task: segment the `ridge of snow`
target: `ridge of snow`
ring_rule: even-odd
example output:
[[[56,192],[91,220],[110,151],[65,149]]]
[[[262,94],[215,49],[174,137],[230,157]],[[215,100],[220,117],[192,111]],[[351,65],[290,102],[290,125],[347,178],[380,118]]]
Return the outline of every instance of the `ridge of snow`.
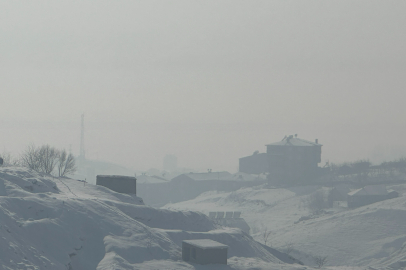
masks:
[[[269,252],[266,248],[238,229],[220,228],[203,214],[196,212],[185,212],[151,208],[143,204],[142,199],[134,195],[122,194],[110,190],[104,187],[88,184],[82,181],[66,178],[57,178],[33,172],[24,168],[0,168],[0,269],[69,269],[73,270],[90,269],[224,269],[224,266],[200,266],[181,261],[181,248],[180,244],[183,239],[212,239],[230,246],[229,263],[226,269],[252,269],[254,262],[257,269],[279,269],[284,263]],[[291,265],[293,270],[300,266]]]

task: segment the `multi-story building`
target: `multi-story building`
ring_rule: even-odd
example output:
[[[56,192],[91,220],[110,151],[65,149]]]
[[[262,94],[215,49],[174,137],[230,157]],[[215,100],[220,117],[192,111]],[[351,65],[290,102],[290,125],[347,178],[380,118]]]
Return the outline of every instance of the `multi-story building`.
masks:
[[[317,139],[313,142],[297,138],[297,136],[289,135],[291,136],[286,136],[279,142],[266,145],[267,147],[267,153],[255,154],[251,156],[240,158],[240,171],[248,173],[256,173],[258,174],[267,172],[270,180],[275,183],[300,181],[300,179],[306,180],[315,177],[318,172],[318,165],[321,161],[321,149],[322,145],[318,143]]]

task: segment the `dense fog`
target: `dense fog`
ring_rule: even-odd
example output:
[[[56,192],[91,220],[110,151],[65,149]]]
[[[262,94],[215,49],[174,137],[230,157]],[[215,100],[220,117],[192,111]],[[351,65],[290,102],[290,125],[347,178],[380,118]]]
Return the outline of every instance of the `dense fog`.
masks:
[[[270,269],[391,270],[406,269],[406,105],[406,1],[317,1],[229,0],[189,1],[185,0],[163,1],[89,1],[22,1],[0,0],[0,269],[136,270],[205,269],[266,270]]]
[[[406,152],[406,146],[402,137],[405,125],[403,100],[405,84],[405,17],[403,13],[406,4],[401,1],[337,1],[321,3],[317,1],[296,2],[292,1],[206,1],[198,3],[187,1],[160,2],[106,1],[33,2],[1,1],[0,18],[0,63],[2,92],[0,113],[2,149],[18,155],[29,143],[41,144],[47,143],[72,150],[78,156],[80,141],[80,115],[84,112],[86,119],[86,152],[88,157],[121,164],[134,170],[161,169],[163,156],[173,154],[178,157],[180,166],[187,168],[237,171],[239,157],[263,150],[265,144],[282,139],[284,135],[297,133],[304,138],[318,138],[324,143],[323,159],[338,162],[368,158],[376,162],[402,157]]]

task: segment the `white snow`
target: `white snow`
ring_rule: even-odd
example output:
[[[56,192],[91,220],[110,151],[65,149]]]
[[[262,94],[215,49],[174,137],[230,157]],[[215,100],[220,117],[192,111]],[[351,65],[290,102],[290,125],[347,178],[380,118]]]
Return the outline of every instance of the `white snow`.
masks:
[[[307,197],[320,187],[299,187],[288,189],[267,189],[263,187],[258,187],[241,189],[235,192],[209,192],[202,194],[193,200],[166,205],[164,209],[198,211],[207,214],[212,211],[242,211],[241,217],[245,219],[251,229],[253,237],[262,243],[264,230],[271,231],[267,244],[282,250],[293,249],[290,255],[299,259],[309,265],[315,265],[312,256],[327,256],[327,265],[333,266],[348,267],[364,267],[383,268],[391,266],[402,270],[406,265],[406,197],[402,196],[398,198],[383,201],[355,209],[338,208],[332,209],[326,209],[325,213],[319,216],[311,216],[303,203]],[[406,185],[399,185],[395,187],[389,187],[401,193],[406,191]],[[306,217],[299,222],[301,216]]]
[[[192,245],[203,249],[212,248],[228,248],[228,246],[212,240],[208,239],[197,239],[195,240],[184,240],[183,242],[187,243]]]
[[[215,224],[202,213],[157,209],[143,205],[142,199],[133,195],[120,194],[103,187],[68,178],[56,178],[36,173],[23,168],[0,168],[0,269],[65,269],[77,270],[84,269],[202,269],[283,269],[304,269],[301,265],[283,263],[290,260],[285,256],[259,243],[238,229],[222,228]],[[202,266],[181,261],[181,241],[195,239],[210,239],[229,246],[228,266],[210,265]]]

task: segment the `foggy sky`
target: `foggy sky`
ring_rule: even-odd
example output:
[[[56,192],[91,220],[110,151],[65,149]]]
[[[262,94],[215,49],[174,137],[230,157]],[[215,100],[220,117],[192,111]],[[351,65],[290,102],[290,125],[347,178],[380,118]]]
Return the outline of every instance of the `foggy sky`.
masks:
[[[406,1],[399,1],[103,1],[0,1],[0,149],[17,155],[30,143],[47,143],[79,153],[80,137],[80,115],[85,112],[86,126],[85,145],[88,158],[110,161],[135,169],[161,168],[164,154],[175,154],[180,167],[237,171],[238,158],[252,154],[256,150],[265,151],[265,144],[280,141],[284,135],[299,133],[299,137],[310,140],[317,138],[323,144],[322,159],[337,162],[367,158],[377,162],[406,155],[406,108],[405,104],[406,76]]]

